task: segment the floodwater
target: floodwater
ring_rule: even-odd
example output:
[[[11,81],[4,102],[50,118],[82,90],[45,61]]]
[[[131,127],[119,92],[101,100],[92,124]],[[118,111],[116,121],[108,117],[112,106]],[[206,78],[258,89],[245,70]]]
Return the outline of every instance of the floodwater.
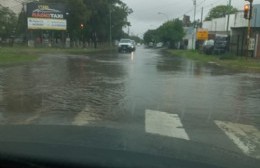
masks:
[[[38,61],[31,63],[0,67],[0,125],[20,124],[59,125],[80,125],[95,124],[107,126],[119,125],[137,127],[143,119],[145,110],[148,109],[177,114],[184,120],[195,122],[211,122],[215,120],[222,120],[253,125],[259,128],[260,122],[260,74],[237,71],[221,67],[213,63],[203,64],[194,61],[168,55],[159,50],[149,49],[139,47],[135,53],[120,53],[114,52],[90,54],[80,56],[63,54],[51,54],[42,55]]]

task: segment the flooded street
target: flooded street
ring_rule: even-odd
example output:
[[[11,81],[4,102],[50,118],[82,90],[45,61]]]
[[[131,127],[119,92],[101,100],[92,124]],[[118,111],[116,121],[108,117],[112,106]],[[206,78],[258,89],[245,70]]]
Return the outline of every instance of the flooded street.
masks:
[[[101,127],[133,131],[158,135],[168,137],[184,139],[209,144],[237,152],[241,152],[254,158],[260,158],[260,74],[241,72],[221,67],[211,63],[203,64],[194,61],[168,55],[159,50],[147,49],[139,47],[134,54],[113,52],[83,55],[85,56],[48,54],[40,57],[38,61],[32,63],[0,67],[0,125],[4,126],[13,125],[84,126]],[[239,130],[234,136],[231,131],[234,127],[254,137],[249,139],[250,145],[240,146],[236,139],[240,134]],[[172,125],[167,123],[173,122],[180,133],[168,131]],[[161,123],[165,126],[155,126]]]
[[[138,48],[137,52],[132,54],[104,53],[100,54],[83,56],[63,55],[44,55],[35,63],[0,68],[0,106],[1,104],[0,116],[1,124],[45,124],[58,125],[71,124],[82,125],[91,123],[108,122],[128,124],[137,120],[143,115],[145,109],[164,111],[171,113],[178,114],[183,118],[192,116],[192,120],[200,120],[205,122],[209,122],[213,120],[225,120],[253,124],[259,126],[260,122],[260,74],[255,74],[238,72],[219,67],[213,64],[209,64],[203,65],[190,60],[164,55],[158,50],[153,50]]]

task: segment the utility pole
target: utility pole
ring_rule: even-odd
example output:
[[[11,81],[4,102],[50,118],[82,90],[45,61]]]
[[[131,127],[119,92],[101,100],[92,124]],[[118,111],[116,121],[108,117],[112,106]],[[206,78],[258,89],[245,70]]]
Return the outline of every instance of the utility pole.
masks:
[[[246,4],[244,7],[244,18],[247,19],[248,19],[248,28],[247,32],[248,30],[247,35],[247,43],[248,57],[252,56],[251,55],[251,51],[252,51],[254,50],[250,48],[251,42],[252,44],[251,39],[251,23],[253,8],[253,0],[244,0],[249,2],[249,4]]]
[[[195,26],[196,22],[196,6],[197,8],[196,3],[197,5],[196,0],[193,0],[194,10],[194,25],[193,26],[194,30],[192,40],[192,49],[195,49],[197,47],[194,47],[195,43],[195,39],[196,33],[195,28],[196,30],[196,24]]]
[[[110,28],[109,32],[110,30],[109,39],[110,43],[110,47],[112,47],[112,11],[111,10],[112,4],[110,3],[112,3],[110,0],[109,14],[109,22]]]
[[[229,34],[229,25],[230,19],[231,5],[231,0],[229,0],[228,9],[229,7],[228,14],[227,21],[226,32],[228,36]]]
[[[203,28],[203,18],[204,8],[202,6],[201,13],[201,28]]]
[[[197,7],[196,3],[197,5],[196,0],[193,0],[194,10],[194,22],[195,24],[196,16],[196,8]]]

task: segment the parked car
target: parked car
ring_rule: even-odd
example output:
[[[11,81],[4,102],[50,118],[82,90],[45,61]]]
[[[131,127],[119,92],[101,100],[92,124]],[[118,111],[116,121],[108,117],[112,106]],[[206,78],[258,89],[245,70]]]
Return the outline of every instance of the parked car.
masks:
[[[226,35],[216,35],[215,40],[213,53],[216,54],[221,54],[225,53],[228,49],[228,36]]]
[[[204,53],[209,55],[213,53],[214,47],[214,40],[207,40],[203,43],[202,48],[202,50]]]
[[[121,39],[118,45],[118,51],[121,52],[133,52],[135,49],[135,47],[131,39]]]

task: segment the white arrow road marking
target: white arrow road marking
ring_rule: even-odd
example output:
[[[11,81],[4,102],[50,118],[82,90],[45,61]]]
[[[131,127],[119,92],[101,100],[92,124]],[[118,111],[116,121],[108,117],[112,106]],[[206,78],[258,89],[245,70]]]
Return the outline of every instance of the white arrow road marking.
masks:
[[[146,110],[145,113],[145,130],[147,133],[158,134],[164,136],[166,136],[178,138],[188,140],[190,140],[189,137],[184,129],[180,119],[177,114],[171,114],[164,112],[150,110]]]
[[[258,129],[253,126],[249,125],[245,125],[236,123],[219,121],[215,121],[216,125],[222,130],[225,132],[225,133],[238,147],[240,149],[247,155],[255,158],[260,159],[260,133]]]

